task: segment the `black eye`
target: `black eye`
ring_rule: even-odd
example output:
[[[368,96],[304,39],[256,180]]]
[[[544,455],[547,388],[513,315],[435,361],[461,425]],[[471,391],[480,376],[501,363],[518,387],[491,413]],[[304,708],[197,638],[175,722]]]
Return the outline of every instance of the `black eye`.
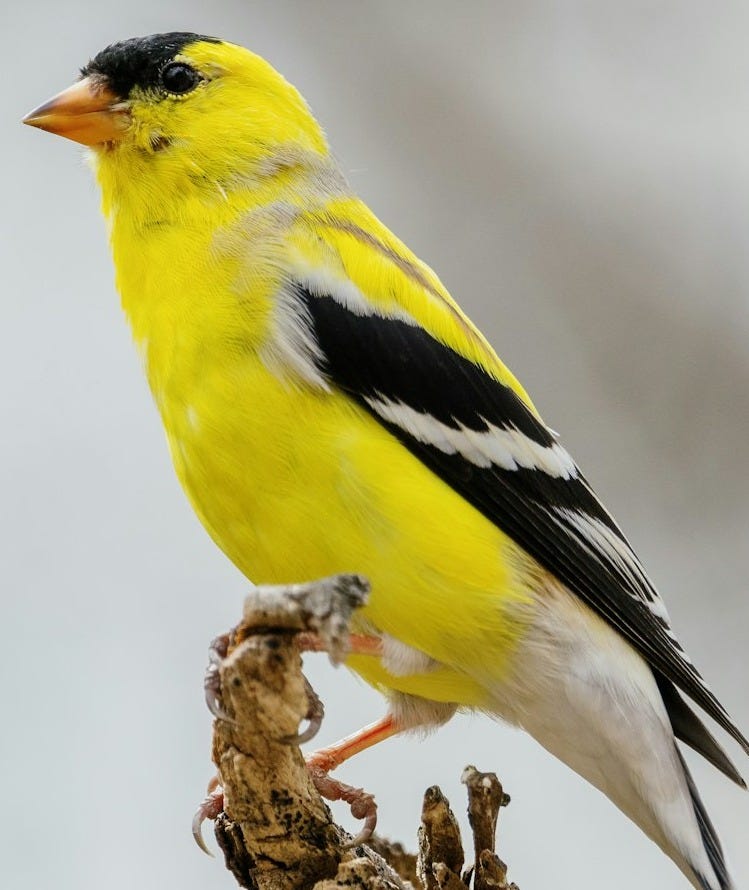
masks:
[[[168,92],[176,94],[182,94],[190,91],[195,88],[201,79],[199,73],[193,68],[185,63],[177,62],[173,62],[166,65],[161,73],[161,82],[163,86]]]

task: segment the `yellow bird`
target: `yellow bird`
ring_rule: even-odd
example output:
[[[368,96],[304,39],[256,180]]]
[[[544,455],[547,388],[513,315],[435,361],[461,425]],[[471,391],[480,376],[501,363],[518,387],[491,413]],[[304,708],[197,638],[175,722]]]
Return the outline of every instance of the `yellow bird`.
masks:
[[[554,432],[544,424],[526,393],[430,269],[388,230],[353,192],[331,155],[324,133],[299,93],[263,59],[236,44],[185,32],[128,39],[106,48],[84,67],[78,83],[30,114],[25,122],[89,145],[110,231],[118,289],[164,425],[177,474],[203,524],[224,553],[255,583],[287,583],[348,571],[367,575],[373,588],[349,665],[388,697],[388,716],[310,760],[322,772],[395,731],[443,723],[459,708],[482,709],[521,727],[610,798],[703,890],[732,888],[721,847],[675,741],[684,741],[740,785],[744,781],[682,696],[683,692],[749,753],[749,744],[704,682],[672,632],[665,606],[621,531]]]

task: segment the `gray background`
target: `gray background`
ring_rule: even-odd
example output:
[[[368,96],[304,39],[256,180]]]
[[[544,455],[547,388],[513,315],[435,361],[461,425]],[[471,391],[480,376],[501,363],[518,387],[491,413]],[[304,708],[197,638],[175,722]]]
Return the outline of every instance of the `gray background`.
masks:
[[[320,117],[353,184],[387,223],[436,269],[523,381],[623,524],[665,595],[678,633],[745,730],[749,729],[747,551],[749,524],[749,250],[749,6],[745,4],[601,2],[551,3],[247,2],[66,0],[4,6],[2,100],[1,425],[0,450],[3,714],[0,883],[17,889],[232,888],[232,878],[191,843],[188,821],[210,774],[210,722],[201,700],[201,677],[209,638],[236,621],[246,584],[199,527],[174,479],[162,433],[118,306],[96,189],[75,145],[17,125],[23,113],[72,81],[79,66],[109,41],[160,30],[191,29],[242,42],[269,58],[302,90]],[[396,739],[350,763],[343,775],[377,792],[382,832],[413,845],[423,788],[439,782],[461,812],[465,804],[458,776],[467,761],[498,771],[514,801],[502,817],[501,850],[521,888],[684,888],[676,869],[605,800],[523,735],[481,718],[461,717],[427,741]],[[703,795],[730,852],[740,884],[749,881],[749,796],[691,757]],[[318,656],[309,670],[329,707],[322,743],[380,715],[378,696]]]

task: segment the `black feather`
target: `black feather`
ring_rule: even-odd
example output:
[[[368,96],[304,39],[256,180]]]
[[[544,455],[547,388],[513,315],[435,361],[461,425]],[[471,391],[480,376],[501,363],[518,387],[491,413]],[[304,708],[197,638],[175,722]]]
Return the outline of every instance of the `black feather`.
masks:
[[[158,87],[160,74],[166,64],[182,51],[189,44],[197,41],[217,43],[222,42],[215,38],[188,32],[169,32],[142,37],[132,38],[112,44],[97,54],[81,71],[82,77],[97,74],[105,78],[110,89],[123,100],[128,97],[132,89],[136,86],[146,89]]]
[[[655,671],[656,681],[667,711],[675,736],[700,754],[731,780],[746,790],[746,783],[734,765],[713,736],[685,701],[671,682]]]
[[[719,884],[720,890],[734,890],[735,886],[730,877],[722,848],[715,829],[705,809],[690,772],[681,753],[677,751],[683,768],[704,847]],[[704,890],[715,890],[714,884],[704,875],[693,869],[698,880]]]
[[[749,752],[749,741],[739,731],[673,637],[666,619],[653,605],[660,599],[620,530],[581,474],[568,479],[550,475],[541,469],[507,469],[494,465],[486,468],[472,464],[460,454],[448,454],[377,413],[375,400],[387,400],[404,405],[459,430],[461,426],[481,432],[488,429],[487,423],[505,429],[516,430],[540,445],[550,447],[556,439],[512,390],[418,326],[397,318],[357,314],[331,296],[315,295],[301,285],[296,288],[300,314],[306,315],[321,352],[320,371],[358,402],[437,475],[486,516],[625,637],[656,671],[684,691]],[[573,519],[597,522],[621,543],[624,555],[607,553]]]

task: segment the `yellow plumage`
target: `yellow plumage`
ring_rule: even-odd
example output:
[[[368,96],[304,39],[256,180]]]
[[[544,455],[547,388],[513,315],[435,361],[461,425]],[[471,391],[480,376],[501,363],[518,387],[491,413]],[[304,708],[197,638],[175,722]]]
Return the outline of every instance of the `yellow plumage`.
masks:
[[[96,172],[103,192],[122,303],[144,358],[149,382],[163,420],[178,476],[205,527],[231,560],[255,583],[279,583],[355,570],[371,579],[373,593],[362,619],[447,665],[482,659],[486,670],[500,675],[521,628],[502,604],[529,600],[517,546],[339,392],[321,393],[288,368],[272,370],[262,350],[273,333],[273,300],[284,278],[301,271],[353,282],[368,299],[388,310],[401,305],[438,338],[486,368],[527,400],[523,390],[447,293],[435,274],[394,237],[349,189],[334,166],[322,134],[295,89],[261,59],[239,48],[204,44],[186,52],[199,64],[239,65],[253,78],[250,114],[245,81],[221,82],[222,108],[217,113],[210,83],[189,117],[192,165],[157,153],[144,156],[141,147],[95,155]],[[372,658],[351,658],[351,665],[372,683],[437,700],[483,705],[487,694],[463,673],[392,677]],[[139,142],[148,146],[149,126],[168,134],[185,125],[167,108],[160,121],[153,112],[145,117]],[[218,113],[227,114],[237,141],[227,145],[215,121]],[[164,163],[163,175],[148,175],[148,189],[142,188],[146,163]]]
[[[373,588],[358,629],[383,641],[381,655],[351,655],[349,665],[390,697],[393,714],[351,751],[409,725],[443,722],[458,707],[481,707],[529,730],[541,743],[603,791],[670,855],[697,888],[731,890],[720,846],[674,741],[677,735],[739,784],[739,773],[677,691],[687,694],[749,752],[747,742],[675,640],[664,605],[623,535],[522,388],[430,270],[391,233],[351,191],[332,158],[323,133],[299,94],[269,64],[247,50],[211,38],[175,33],[123,42],[103,50],[85,69],[83,81],[31,114],[26,121],[90,145],[110,229],[119,291],[161,415],[178,476],[206,529],[238,568],[257,584],[294,582],[342,572],[366,574]]]

